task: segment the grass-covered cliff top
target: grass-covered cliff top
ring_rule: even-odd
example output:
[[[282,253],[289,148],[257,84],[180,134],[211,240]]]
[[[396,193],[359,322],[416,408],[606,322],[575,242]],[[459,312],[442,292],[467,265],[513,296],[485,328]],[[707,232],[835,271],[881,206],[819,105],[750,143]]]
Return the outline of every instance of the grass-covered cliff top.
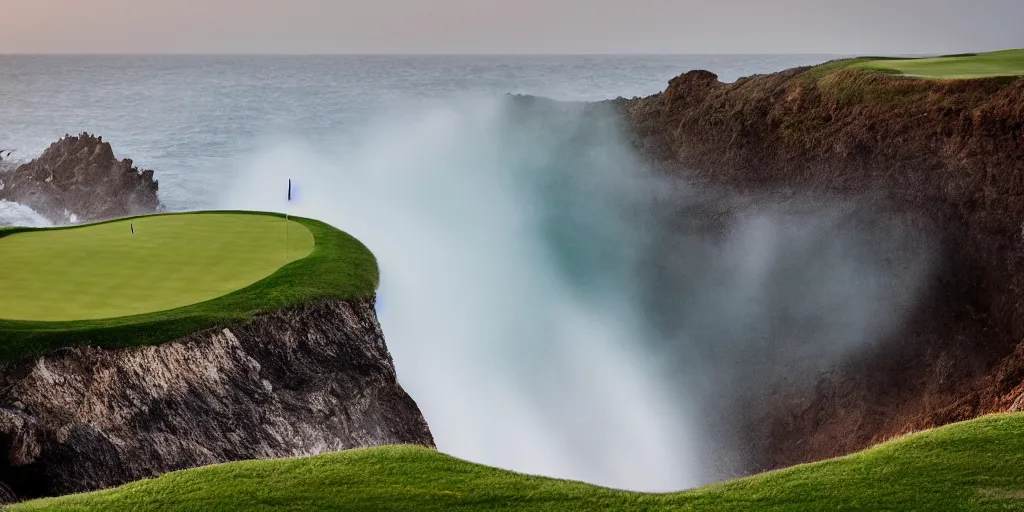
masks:
[[[1003,511],[1024,509],[1024,413],[987,417],[908,436],[847,457],[797,467],[680,493],[652,494],[617,491],[579,483],[525,475],[465,462],[425,448],[391,447],[358,450],[309,458],[238,462],[178,472],[104,491],[29,502],[10,507],[16,511],[62,510],[71,511],[143,510],[182,511],[209,510],[264,511],[276,510],[419,511],[532,510],[558,511],[607,510],[807,511],[914,510]]]
[[[161,215],[86,226],[73,229],[43,230],[18,233],[0,239],[0,260],[16,272],[0,273],[0,288],[6,291],[0,298],[0,318],[12,320],[61,321],[112,318],[166,310],[210,300],[260,281],[291,261],[307,257],[314,247],[313,234],[300,223],[269,216],[222,213],[202,215]]]
[[[857,69],[899,75],[935,79],[960,79],[1015,76],[1024,75],[1024,49],[1016,49],[974,54],[963,54],[921,58],[864,57],[831,62],[814,68],[818,73],[837,71],[841,69]]]
[[[343,299],[372,296],[378,283],[378,269],[372,253],[356,239],[328,225],[314,220],[294,217],[287,221],[281,215],[256,212],[200,212],[146,216],[88,225],[47,229],[19,228],[0,229],[0,258],[6,270],[0,277],[0,359],[12,359],[49,352],[67,346],[89,345],[110,347],[157,343],[178,338],[199,330],[245,321],[255,314],[330,298]]]

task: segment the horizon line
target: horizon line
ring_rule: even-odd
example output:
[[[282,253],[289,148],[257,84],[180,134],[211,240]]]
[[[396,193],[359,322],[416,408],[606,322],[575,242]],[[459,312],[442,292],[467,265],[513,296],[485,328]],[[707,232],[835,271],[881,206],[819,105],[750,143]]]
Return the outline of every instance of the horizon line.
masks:
[[[337,52],[297,53],[270,52],[126,52],[0,52],[0,56],[78,57],[97,56],[138,57],[159,56],[220,57],[675,57],[698,56],[839,56],[862,55],[857,53],[813,52],[783,52],[779,53],[761,52],[744,53],[740,52],[678,53],[505,53],[395,53],[383,52],[351,53]],[[895,55],[925,55],[929,53],[895,53]]]
[[[254,57],[673,57],[696,56],[894,56],[928,56],[967,53],[986,53],[1019,50],[1024,48],[998,48],[984,50],[930,51],[854,52],[667,52],[484,52],[247,52],[74,52],[8,52],[0,50],[0,56],[54,56],[67,57],[90,56],[116,56],[120,57],[171,56]]]

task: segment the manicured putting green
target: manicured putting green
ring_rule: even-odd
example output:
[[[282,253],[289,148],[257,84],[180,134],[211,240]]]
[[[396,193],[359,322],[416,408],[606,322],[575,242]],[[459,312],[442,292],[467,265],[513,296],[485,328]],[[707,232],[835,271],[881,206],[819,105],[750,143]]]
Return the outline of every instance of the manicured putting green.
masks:
[[[914,59],[860,59],[850,67],[929,78],[950,79],[1024,75],[1024,49],[1018,49],[976,54]]]
[[[71,228],[22,232],[0,238],[0,259],[7,270],[0,275],[0,320],[63,321],[114,318],[172,309],[213,299],[246,287],[267,277],[289,262],[304,258],[313,251],[314,236],[303,224],[274,216],[239,213],[206,213],[198,214],[159,215]]]

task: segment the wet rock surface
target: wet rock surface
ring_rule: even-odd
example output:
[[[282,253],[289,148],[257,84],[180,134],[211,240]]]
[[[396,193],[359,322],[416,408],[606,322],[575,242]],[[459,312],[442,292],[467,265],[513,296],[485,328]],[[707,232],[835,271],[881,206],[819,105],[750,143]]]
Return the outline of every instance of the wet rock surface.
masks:
[[[35,160],[16,166],[6,163],[0,170],[0,200],[16,202],[31,208],[53,223],[59,225],[71,223],[96,221],[155,212],[160,207],[157,195],[158,183],[152,170],[139,170],[130,159],[117,160],[111,146],[99,137],[84,133],[78,136],[67,136],[52,144]]]
[[[0,448],[3,454],[0,481],[20,499],[101,489],[175,470],[235,460],[305,456],[346,449],[389,444],[414,444],[433,446],[432,436],[417,406],[399,384],[371,300],[320,303],[261,315],[249,324],[200,332],[162,345],[119,349],[73,348],[0,367]]]

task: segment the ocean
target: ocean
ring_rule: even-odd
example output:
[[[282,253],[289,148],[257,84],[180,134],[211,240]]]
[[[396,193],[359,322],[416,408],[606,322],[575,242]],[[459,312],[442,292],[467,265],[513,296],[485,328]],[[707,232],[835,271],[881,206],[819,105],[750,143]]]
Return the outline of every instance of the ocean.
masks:
[[[706,56],[447,56],[421,57],[359,56],[259,57],[205,56],[0,56],[0,147],[17,149],[16,158],[32,158],[65,133],[92,132],[112,143],[118,156],[132,158],[141,168],[154,169],[161,184],[161,199],[172,211],[215,206],[226,171],[234,171],[242,160],[281,139],[294,139],[313,144],[327,144],[361,130],[375,119],[397,110],[470,97],[485,97],[511,93],[537,95],[566,101],[589,101],[654,94],[664,89],[669,79],[690,69],[710,69],[727,82],[748,75],[827,61],[834,55],[710,55]]]
[[[827,55],[683,55],[671,56],[0,56],[0,147],[16,149],[15,158],[30,159],[61,136],[86,131],[104,136],[118,155],[156,172],[163,204],[171,211],[218,208],[268,209],[322,219],[361,238],[379,258],[383,274],[378,311],[403,386],[420,405],[441,450],[469,460],[521,471],[637,490],[668,491],[730,476],[727,450],[706,441],[701,401],[687,391],[699,373],[671,354],[659,349],[688,341],[664,339],[637,299],[655,294],[662,305],[678,304],[680,295],[645,276],[642,253],[653,246],[635,212],[664,185],[633,173],[639,161],[616,130],[575,117],[524,119],[508,111],[506,93],[537,95],[570,102],[650,95],[663,90],[670,78],[692,69],[709,69],[725,80],[831,60]],[[19,205],[0,204],[0,215],[10,222],[35,223],[40,219]],[[736,329],[737,317],[703,315],[701,332]],[[751,293],[747,282],[715,291],[724,304]],[[729,261],[708,250],[693,255],[706,270]],[[295,182],[295,202],[285,202],[287,179]]]

